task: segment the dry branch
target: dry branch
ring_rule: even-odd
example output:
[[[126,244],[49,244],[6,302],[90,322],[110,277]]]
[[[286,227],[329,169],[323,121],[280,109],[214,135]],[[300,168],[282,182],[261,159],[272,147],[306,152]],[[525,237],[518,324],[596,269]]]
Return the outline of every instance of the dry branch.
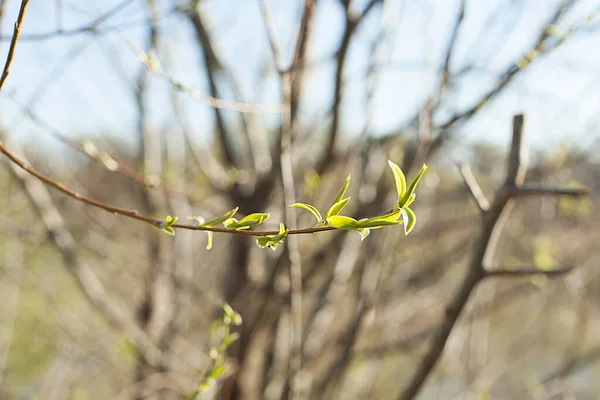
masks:
[[[482,214],[482,221],[481,232],[475,244],[467,271],[458,289],[446,308],[443,320],[432,340],[430,347],[408,383],[399,396],[398,400],[409,400],[415,398],[425,383],[441,356],[450,335],[471,294],[480,281],[488,275],[508,276],[516,274],[505,270],[489,273],[485,270],[492,264],[494,252],[496,248],[502,228],[511,209],[516,195],[515,188],[521,187],[524,183],[528,162],[528,155],[523,115],[516,115],[513,120],[513,134],[508,162],[507,174],[503,185],[497,192],[492,203],[486,213]],[[550,276],[558,274],[547,270],[546,275]],[[559,270],[558,276],[570,270]]]

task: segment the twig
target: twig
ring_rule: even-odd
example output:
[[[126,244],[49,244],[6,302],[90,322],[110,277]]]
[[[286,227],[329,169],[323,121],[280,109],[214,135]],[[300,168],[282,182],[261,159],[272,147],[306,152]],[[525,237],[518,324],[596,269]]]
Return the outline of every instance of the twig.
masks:
[[[489,201],[488,200],[483,193],[478,183],[471,170],[467,165],[460,163],[458,167],[462,177],[466,185],[470,191],[474,199],[477,203],[479,207],[482,212],[487,212],[490,207]]]
[[[346,2],[346,18],[345,25],[340,45],[336,55],[337,66],[335,71],[334,88],[332,111],[332,122],[329,130],[327,133],[327,139],[325,148],[316,165],[315,169],[319,175],[322,175],[332,162],[337,139],[340,133],[341,111],[343,80],[343,75],[350,42],[359,25],[380,0],[371,0],[367,5],[362,13],[357,17],[352,14]]]
[[[264,22],[267,29],[268,37],[277,69],[281,76],[282,102],[284,106],[280,136],[280,165],[285,204],[293,204],[296,200],[292,155],[292,140],[295,121],[293,110],[295,67],[302,55],[301,47],[305,41],[307,22],[312,14],[313,0],[306,0],[305,2],[293,58],[289,67],[285,70],[281,65],[281,53],[274,36],[274,31],[267,5],[265,0],[260,1]],[[302,366],[303,311],[302,306],[302,265],[299,242],[297,238],[291,237],[286,240],[290,267],[290,297],[292,320],[292,325],[290,341],[290,370],[289,374],[291,399],[299,399],[305,397],[297,379]],[[284,222],[292,231],[297,228],[297,217],[295,208],[285,207]]]
[[[62,29],[58,29],[55,31],[43,33],[26,34],[21,36],[21,41],[36,41],[56,38],[57,37],[69,37],[84,33],[99,33],[98,26],[114,15],[121,11],[130,4],[134,4],[134,0],[125,0],[110,9],[106,12],[95,19],[90,23],[71,29],[66,30]],[[107,27],[103,32],[109,32],[118,27]],[[6,37],[0,37],[2,41],[6,40]]]
[[[555,196],[581,197],[589,194],[589,189],[585,187],[577,188],[569,188],[547,187],[540,185],[526,184],[511,189],[511,195],[516,196],[548,195]]]
[[[497,193],[487,212],[483,215],[481,232],[473,250],[467,271],[457,291],[446,308],[445,316],[432,340],[430,347],[408,384],[398,397],[399,400],[410,400],[416,397],[441,356],[447,341],[455,325],[471,294],[479,282],[487,276],[485,268],[491,264],[503,225],[513,204],[514,188],[522,185],[524,181],[528,162],[525,133],[523,129],[524,121],[524,115],[516,115],[513,120],[513,134],[510,152],[508,159],[507,175],[504,183]],[[507,273],[498,273],[499,276]]]
[[[20,34],[21,27],[29,1],[30,0],[22,0],[21,3],[19,14],[14,26],[13,36],[11,41],[9,50],[0,81],[0,91],[4,84],[4,83],[10,72],[10,68]]]
[[[446,53],[441,76],[438,86],[437,94],[435,98],[433,108],[437,108],[440,102],[444,90],[449,81],[450,73],[450,62],[454,53],[458,36],[458,33],[464,19],[466,4],[466,0],[461,0],[460,7],[457,19],[452,31]]]
[[[164,221],[141,214],[139,211],[120,207],[105,203],[78,193],[68,188],[63,184],[50,178],[33,168],[5,147],[4,143],[0,143],[0,152],[4,154],[10,161],[48,185],[77,200],[87,204],[107,211],[150,224],[155,227],[160,228]],[[188,224],[176,224],[170,225],[174,228],[203,231],[210,231],[220,233],[228,233],[240,235],[254,236],[275,235],[280,231],[276,230],[256,231],[247,231],[213,227],[206,227]],[[288,235],[303,234],[310,234],[319,232],[335,230],[337,228],[329,227],[322,227],[318,228],[303,228],[290,230]]]
[[[74,278],[87,300],[111,326],[124,331],[136,349],[151,365],[155,365],[159,359],[161,351],[155,347],[150,339],[134,322],[108,294],[104,286],[92,269],[85,263],[80,260],[76,251],[73,237],[66,227],[63,218],[54,205],[48,192],[41,182],[24,173],[16,164],[10,164],[11,171],[17,180],[23,187],[34,208],[41,218],[49,233],[53,243],[62,256],[67,270]],[[0,142],[0,147],[4,146]]]
[[[506,277],[524,277],[538,275],[542,275],[550,277],[553,276],[557,276],[567,274],[574,270],[576,268],[573,266],[560,266],[544,270],[536,268],[510,269],[495,269],[487,270],[485,274],[485,278]]]

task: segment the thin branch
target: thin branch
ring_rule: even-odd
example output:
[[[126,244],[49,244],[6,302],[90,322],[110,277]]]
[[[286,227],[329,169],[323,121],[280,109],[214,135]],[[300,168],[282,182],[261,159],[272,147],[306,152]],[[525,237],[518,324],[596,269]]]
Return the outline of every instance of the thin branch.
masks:
[[[63,184],[50,178],[33,168],[28,164],[13,153],[2,143],[0,143],[0,152],[4,154],[9,160],[30,174],[34,176],[46,184],[53,187],[59,191],[79,201],[106,211],[147,223],[157,228],[163,226],[164,221],[147,216],[134,209],[128,209],[112,205],[86,196],[76,192],[68,188]],[[174,228],[202,231],[208,231],[220,233],[227,233],[240,235],[253,236],[275,235],[279,233],[279,230],[256,231],[249,231],[212,227],[206,227],[188,224],[176,224],[170,226]],[[337,228],[329,227],[322,227],[318,228],[306,228],[289,230],[288,235],[303,234],[310,234],[319,232],[335,230]]]
[[[452,32],[446,53],[437,92],[434,102],[434,106],[431,108],[437,108],[441,100],[443,92],[449,81],[450,73],[450,62],[455,49],[459,31],[464,19],[466,4],[466,0],[460,0],[460,7],[457,19]]]
[[[245,103],[234,101],[221,99],[216,97],[216,87],[213,91],[211,87],[211,95],[204,94],[198,90],[190,87],[179,81],[162,70],[157,60],[149,56],[145,53],[136,45],[130,42],[130,46],[147,69],[167,80],[174,90],[178,92],[184,93],[195,99],[203,102],[216,109],[221,109],[243,113],[256,113],[260,114],[277,113],[281,113],[283,108],[282,104],[259,104]],[[211,71],[212,66],[206,68]]]
[[[11,41],[9,50],[0,81],[0,91],[4,84],[4,83],[10,72],[10,66],[12,62],[14,55],[17,43],[20,35],[20,31],[28,4],[29,4],[29,0],[22,0],[21,3],[19,14],[14,26],[13,36]]]
[[[516,75],[529,67],[536,60],[549,53],[562,45],[566,40],[573,33],[572,29],[556,37],[556,40],[545,46],[546,39],[550,36],[557,36],[550,34],[570,6],[571,0],[565,0],[561,6],[559,6],[548,22],[540,33],[534,45],[523,57],[507,68],[496,85],[478,100],[474,105],[467,109],[456,114],[439,127],[440,132],[432,143],[432,151],[436,151],[447,138],[450,133],[450,129],[458,122],[463,122],[472,117],[501,92],[506,87],[512,82]]]
[[[85,33],[100,33],[99,26],[108,19],[120,12],[129,5],[134,3],[134,0],[124,0],[101,15],[88,24],[80,26],[76,28],[66,30],[62,29],[58,29],[55,31],[43,33],[38,33],[22,35],[20,39],[23,41],[37,41],[51,39],[59,37],[70,37]],[[119,29],[119,27],[107,27],[101,32],[108,32]],[[0,42],[9,39],[6,37],[0,37]],[[130,27],[130,21],[126,26]]]
[[[24,189],[35,210],[40,216],[49,233],[53,243],[62,256],[66,269],[73,277],[87,300],[111,326],[124,331],[136,349],[151,365],[155,365],[160,358],[161,352],[154,344],[144,331],[139,328],[128,314],[124,312],[121,306],[110,297],[101,281],[90,266],[80,260],[77,253],[73,237],[66,227],[63,217],[56,208],[47,190],[42,184],[43,179],[36,180],[19,169],[16,164],[10,164],[10,170]],[[0,147],[4,146],[0,142]]]
[[[575,198],[586,196],[589,194],[589,189],[585,187],[575,188],[570,188],[548,187],[540,185],[526,184],[511,189],[511,195],[516,196],[526,196],[543,195],[558,196],[577,197]]]
[[[479,207],[482,212],[487,212],[490,207],[489,201],[483,193],[478,183],[471,170],[467,165],[462,163],[458,164],[458,168],[464,181],[466,185],[470,191],[472,196],[477,203]]]
[[[487,270],[485,274],[485,278],[506,277],[525,277],[537,275],[542,275],[550,277],[553,276],[558,276],[568,274],[576,268],[573,266],[560,266],[544,270],[536,268],[512,269],[495,269]]]
[[[279,140],[280,148],[280,165],[285,204],[284,223],[291,229],[296,229],[297,225],[296,209],[285,205],[295,203],[296,199],[292,154],[292,139],[296,121],[293,115],[293,103],[295,71],[295,67],[301,54],[301,47],[305,40],[307,21],[312,14],[313,0],[306,0],[304,6],[293,58],[288,69],[282,70],[279,50],[276,44],[266,2],[260,2],[274,58],[281,75],[282,101],[285,107],[283,114]],[[300,252],[299,240],[294,237],[289,237],[286,242],[290,266],[290,302],[292,318],[292,328],[290,332],[289,383],[292,399],[300,399],[307,396],[303,394],[297,380],[298,375],[302,367],[303,310],[302,303],[302,262]]]
[[[342,95],[343,83],[343,75],[349,47],[351,39],[360,23],[361,23],[376,4],[381,2],[381,0],[371,0],[359,16],[355,16],[351,14],[348,3],[345,4],[346,12],[346,18],[345,25],[340,45],[336,55],[337,67],[336,67],[334,83],[334,98],[332,108],[332,119],[331,126],[327,134],[327,139],[325,149],[317,162],[315,169],[320,176],[331,165],[337,140],[340,133]]]
[[[523,183],[527,164],[527,157],[523,127],[524,123],[523,115],[517,115],[513,121],[513,136],[510,154],[508,158],[508,170],[505,184],[499,190],[492,204],[482,220],[482,228],[472,253],[467,271],[457,291],[446,308],[444,318],[432,340],[431,345],[409,382],[399,396],[398,400],[410,400],[415,398],[421,389],[440,358],[450,335],[471,294],[477,285],[485,276],[484,266],[490,264],[499,237],[500,231],[511,207],[511,196],[505,187],[513,187]]]

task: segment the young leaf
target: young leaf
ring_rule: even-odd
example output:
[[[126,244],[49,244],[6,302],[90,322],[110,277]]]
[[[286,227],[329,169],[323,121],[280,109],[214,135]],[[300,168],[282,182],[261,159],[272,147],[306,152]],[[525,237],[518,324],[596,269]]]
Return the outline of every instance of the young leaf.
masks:
[[[280,223],[280,229],[278,235],[270,235],[262,236],[257,238],[257,245],[262,248],[267,247],[271,248],[274,252],[279,243],[282,243],[283,239],[288,235],[289,230],[285,229],[284,223]]]
[[[235,325],[241,325],[242,322],[240,314],[235,311],[229,304],[223,301],[221,304],[221,306],[223,310],[223,316],[225,321],[225,317],[229,321]]]
[[[239,221],[239,224],[241,227],[257,225],[262,223],[268,219],[270,215],[267,213],[254,213],[246,216]]]
[[[350,217],[338,215],[335,215],[327,218],[327,222],[332,226],[338,229],[347,230],[356,230],[358,221]]]
[[[394,163],[390,160],[387,161],[393,173],[396,187],[398,196],[398,205],[394,205],[394,209],[401,208],[400,204],[406,192],[406,179],[403,172],[398,165]]]
[[[240,207],[236,207],[236,208],[228,212],[222,216],[218,217],[208,221],[204,221],[200,222],[200,221],[201,217],[196,217],[191,219],[197,219],[200,223],[200,226],[209,227],[221,224],[222,223],[226,220],[232,217],[236,214],[239,208]]]
[[[339,201],[333,204],[328,211],[326,215],[325,219],[327,219],[332,216],[337,215],[340,213],[350,200],[350,197],[347,198]]]
[[[245,229],[249,229],[249,226],[241,227],[240,228],[239,222],[237,219],[232,217],[224,221],[223,224],[226,228],[231,229],[238,229],[240,230]]]
[[[319,211],[313,206],[308,204],[300,203],[295,203],[289,206],[290,207],[297,208],[301,208],[306,210],[310,212],[314,215],[317,220],[317,222],[321,222],[323,219]]]
[[[212,248],[213,238],[213,232],[211,231],[207,231],[207,242],[206,249],[209,250]]]
[[[378,229],[384,227],[384,226],[395,225],[402,223],[399,219],[402,211],[396,211],[394,212],[378,216],[368,219],[365,221],[359,221],[357,225],[360,228],[365,228]]]
[[[174,228],[173,230],[172,225],[176,223],[179,217],[175,217],[167,216],[164,222],[160,225],[160,229],[164,231],[166,233],[172,236],[175,235]]]
[[[416,193],[413,193],[407,200],[405,204],[404,203],[404,207],[409,207],[414,201],[416,197]]]
[[[338,194],[334,202],[334,204],[335,204],[341,201],[347,190],[348,189],[351,178],[350,174],[346,179],[344,184],[342,188]]]
[[[405,235],[408,235],[414,227],[416,222],[416,217],[414,213],[410,208],[406,207],[401,209],[401,211],[403,219],[405,232]]]
[[[361,236],[361,241],[362,241],[369,235],[370,231],[370,229],[366,228],[357,228],[357,230]]]
[[[239,221],[233,217],[223,221],[223,224],[226,228],[240,230],[247,229],[251,226],[258,225],[266,221],[269,217],[269,213],[254,213],[248,215],[240,220]]]
[[[400,206],[401,208],[406,206],[410,198],[414,193],[418,184],[428,167],[425,163],[423,165],[417,175],[410,184],[406,192],[403,197],[400,201]]]

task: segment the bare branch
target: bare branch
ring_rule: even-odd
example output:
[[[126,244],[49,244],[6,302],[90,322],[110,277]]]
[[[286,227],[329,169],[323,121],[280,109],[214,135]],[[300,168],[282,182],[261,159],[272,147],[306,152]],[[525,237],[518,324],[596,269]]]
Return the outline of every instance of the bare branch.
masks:
[[[457,165],[466,185],[470,191],[472,196],[477,203],[479,207],[482,212],[487,212],[490,206],[489,201],[483,193],[478,183],[471,170],[467,165],[461,163]]]
[[[505,277],[525,277],[537,275],[542,275],[550,277],[568,274],[576,268],[573,266],[559,266],[548,269],[543,270],[536,268],[508,269],[503,268],[499,269],[494,268],[494,269],[487,270],[485,274],[486,278]]]
[[[539,195],[543,196],[545,195],[556,196],[577,197],[575,198],[586,196],[589,194],[589,189],[585,187],[575,188],[570,188],[548,187],[541,185],[525,184],[511,189],[511,196],[532,196]]]
[[[48,185],[53,187],[59,191],[79,201],[106,211],[147,223],[159,229],[163,225],[164,221],[155,219],[149,216],[141,214],[138,210],[128,209],[112,205],[83,195],[68,188],[63,184],[50,178],[33,168],[23,160],[10,151],[4,144],[0,142],[0,152],[4,154],[9,160],[27,172]],[[239,235],[254,236],[275,235],[279,233],[279,230],[254,231],[229,229],[225,228],[209,227],[205,227],[196,225],[175,223],[170,226],[174,228],[202,231],[209,231],[221,233],[227,233]],[[319,232],[335,230],[337,228],[329,227],[311,228],[303,228],[290,230],[287,235],[306,234],[310,234]]]
[[[14,26],[13,37],[12,37],[9,50],[0,81],[0,91],[4,84],[4,83],[10,72],[10,68],[20,34],[20,30],[22,25],[26,10],[30,0],[22,0],[21,3],[19,14]]]
[[[129,5],[134,3],[134,0],[124,0],[106,12],[95,19],[90,23],[71,29],[65,30],[60,28],[55,31],[51,32],[22,35],[20,39],[23,41],[38,41],[62,37],[66,38],[86,33],[95,34],[101,33],[106,33],[120,29],[120,27],[114,26],[105,28],[100,31],[99,26],[111,17],[121,11]],[[0,41],[8,40],[8,38],[0,36]]]
[[[66,268],[76,281],[87,300],[111,326],[125,331],[135,347],[145,358],[152,365],[156,364],[160,357],[160,351],[154,345],[146,334],[138,327],[130,316],[123,312],[122,307],[109,296],[100,280],[91,268],[78,257],[73,237],[66,227],[62,216],[54,205],[47,190],[40,181],[33,178],[25,173],[14,164],[10,164],[11,171],[17,180],[23,187],[33,206],[45,225],[55,246],[62,256]],[[0,147],[4,146],[0,142]]]
[[[345,5],[346,11],[346,21],[340,45],[336,55],[337,66],[335,74],[334,93],[334,99],[332,107],[333,112],[331,126],[327,134],[327,140],[324,151],[317,163],[315,169],[320,176],[326,170],[332,161],[333,154],[339,133],[341,117],[341,109],[343,82],[343,74],[348,52],[350,41],[360,23],[368,14],[380,0],[371,0],[362,13],[357,17],[352,15],[347,4]]]
[[[432,340],[430,347],[408,384],[398,397],[399,400],[409,400],[415,398],[440,358],[450,335],[471,294],[477,285],[485,276],[484,265],[490,264],[500,231],[510,209],[510,196],[505,187],[513,187],[523,182],[527,159],[523,126],[523,115],[517,115],[513,121],[513,136],[510,154],[508,158],[508,170],[505,184],[498,192],[482,221],[481,231],[473,250],[467,271],[457,291],[446,308],[443,320]]]
[[[456,44],[460,28],[464,19],[466,4],[466,0],[461,0],[460,7],[457,19],[452,32],[449,43],[446,53],[442,70],[441,77],[438,87],[437,95],[436,95],[433,108],[436,108],[439,104],[444,90],[449,81],[450,73],[450,63]]]

